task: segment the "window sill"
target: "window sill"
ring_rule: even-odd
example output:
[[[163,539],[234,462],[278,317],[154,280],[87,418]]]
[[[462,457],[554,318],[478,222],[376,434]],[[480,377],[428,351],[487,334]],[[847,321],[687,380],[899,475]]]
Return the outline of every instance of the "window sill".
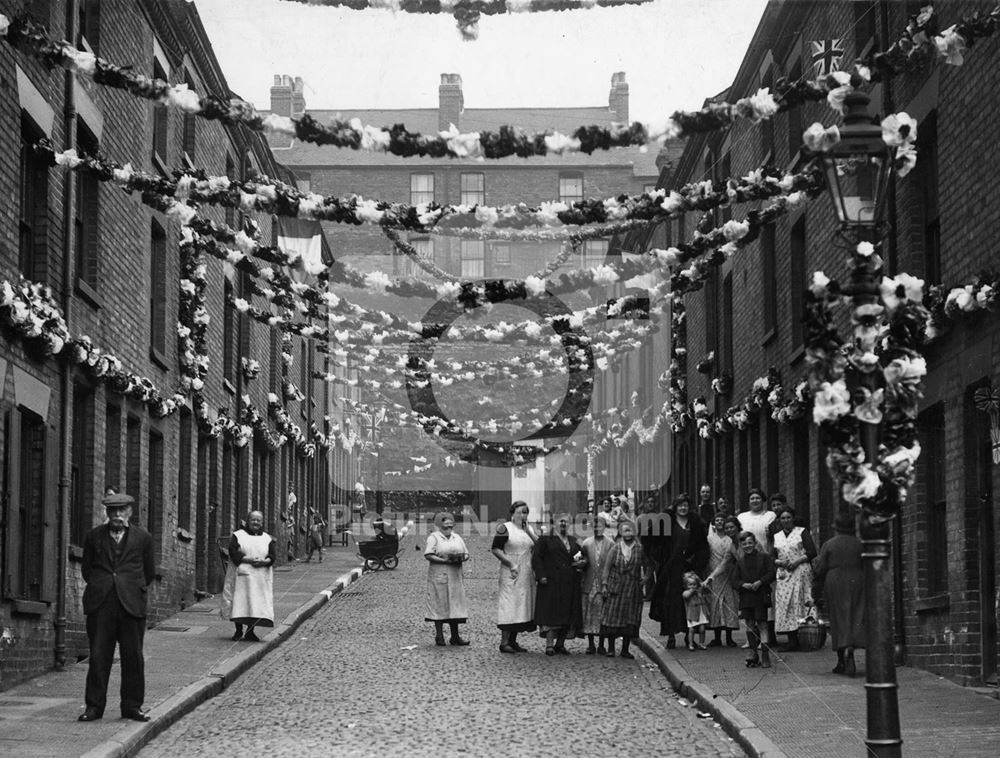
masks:
[[[918,599],[914,602],[915,614],[920,615],[946,611],[950,610],[950,597],[946,594],[941,594]]]
[[[41,601],[32,601],[28,600],[14,599],[12,604],[11,611],[12,615],[40,616],[44,615],[49,609],[49,604]]]
[[[165,177],[170,177],[170,172],[165,161],[160,157],[158,153],[153,152],[151,159],[151,163],[155,170]]]
[[[764,334],[764,335],[760,343],[762,347],[768,345],[773,342],[777,335],[777,330],[774,326]]]
[[[77,276],[75,283],[74,291],[94,309],[98,309],[102,308],[101,298],[96,289],[85,280]]]
[[[801,344],[794,348],[789,358],[789,364],[794,365],[800,361],[805,355],[805,348],[803,344]]]
[[[235,396],[236,392],[235,386],[231,380],[223,378],[223,386],[224,390],[230,394]]]
[[[156,347],[150,346],[149,355],[150,358],[153,363],[164,371],[170,370],[164,353]]]
[[[83,556],[83,547],[75,545],[70,545],[68,552],[68,559],[72,562],[82,562]]]
[[[194,537],[193,534],[186,529],[181,527],[177,531],[177,539],[183,542],[188,543],[192,542]]]

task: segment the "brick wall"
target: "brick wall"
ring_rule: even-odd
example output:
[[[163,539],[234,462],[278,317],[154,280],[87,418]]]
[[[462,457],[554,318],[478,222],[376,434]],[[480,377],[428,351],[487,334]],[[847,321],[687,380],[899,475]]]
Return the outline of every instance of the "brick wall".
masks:
[[[972,387],[988,379],[1000,383],[1000,327],[993,313],[957,326],[929,349],[924,407],[943,401],[946,433],[945,476],[947,540],[947,590],[943,598],[928,598],[926,500],[919,480],[902,514],[900,550],[895,557],[900,567],[903,611],[897,627],[904,634],[908,662],[963,682],[978,681],[983,674],[983,628],[996,622],[996,598],[980,598],[980,562],[986,560],[977,537],[984,515],[969,480],[975,477],[967,395]],[[998,73],[991,62],[1000,51],[997,40],[985,40],[971,51],[963,67],[939,66],[931,72],[915,72],[893,80],[890,93],[896,110],[905,110],[920,118],[937,108],[939,195],[942,281],[949,286],[967,282],[981,269],[996,267],[995,236],[1000,209],[981,189],[991,186],[998,167],[995,154],[988,149],[990,106],[996,99]],[[760,242],[751,245],[722,266],[722,276],[732,273],[734,297],[734,392],[713,406],[708,376],[694,371],[714,343],[704,323],[704,290],[685,297],[688,320],[688,398],[704,395],[715,412],[748,395],[752,381],[775,365],[787,390],[805,375],[803,356],[792,343],[791,282],[789,231],[799,217],[792,215],[778,222],[775,235],[777,328],[772,336],[763,331],[764,286]],[[674,178],[674,185],[702,179],[706,153],[731,154],[733,176],[741,176],[762,162],[757,125],[737,121],[727,135],[688,140],[687,173]],[[925,275],[925,219],[920,209],[925,188],[918,172],[897,182],[896,251],[897,270]],[[778,487],[790,496],[796,491],[795,456],[808,458],[809,501],[807,515],[815,533],[824,483],[816,430],[810,431],[807,451],[795,446],[792,426],[778,425]],[[779,41],[772,55],[779,67],[795,57],[798,43],[831,37],[831,30],[851,28],[854,22],[848,2],[796,9],[798,38],[780,33],[781,19],[772,37]],[[834,244],[833,214],[825,196],[811,202],[802,213],[807,218],[806,273],[819,270],[836,279],[846,276],[845,253]],[[748,428],[749,435],[760,435],[760,469],[747,472],[749,451],[737,461],[736,480],[763,484],[769,461],[763,423]],[[788,114],[774,118],[775,166],[790,166],[787,141]],[[834,123],[837,117],[823,104],[805,105],[801,123]],[[952,3],[938,9],[945,27],[981,3]],[[701,456],[690,457],[688,480],[703,475],[703,462],[710,453],[703,448]],[[728,92],[730,101],[756,91],[760,80],[749,76],[744,90]],[[890,39],[905,25],[898,8],[892,7]],[[692,427],[681,436],[693,450],[700,446]],[[994,465],[986,476],[996,493],[1000,468]],[[722,439],[711,443],[716,461],[724,460]],[[746,61],[745,71],[757,71],[761,58]],[[991,524],[996,535],[998,510],[994,504]],[[882,90],[875,91],[873,111],[878,109]],[[737,503],[745,503],[745,492],[736,492]],[[840,315],[840,328],[846,330],[846,314]],[[740,219],[746,210],[736,209],[733,216]],[[994,560],[994,592],[998,584]],[[995,553],[995,542],[984,549]]]
[[[106,486],[128,487],[139,524],[150,526],[150,470],[162,468],[162,492],[153,525],[158,574],[149,594],[149,624],[154,624],[195,600],[195,591],[218,591],[222,570],[215,541],[226,538],[248,509],[260,507],[280,529],[280,511],[289,482],[298,490],[302,510],[315,503],[327,463],[323,455],[292,470],[298,455],[280,455],[281,467],[268,480],[259,502],[250,502],[256,442],[235,451],[229,503],[220,502],[223,455],[205,455],[207,467],[199,469],[197,439],[190,439],[189,481],[179,481],[180,414],[155,420],[142,405],[95,385],[91,415],[95,427],[87,433],[89,472],[78,484],[93,507],[93,524],[104,521],[100,500]],[[89,335],[95,345],[117,356],[126,368],[146,377],[166,396],[179,384],[176,332],[180,265],[178,251],[179,225],[107,183],[100,187],[100,278],[89,294],[73,287],[68,315],[71,333]],[[219,71],[208,69],[184,2],[159,0],[138,6],[126,0],[102,2],[98,55],[152,75],[155,38],[167,58],[170,82],[183,82],[185,71],[193,71],[203,90],[222,79]],[[170,110],[165,155],[167,165],[154,165],[152,154],[153,105],[123,93],[80,81],[81,91],[102,117],[87,125],[99,134],[101,155],[152,173],[182,166],[183,117]],[[236,380],[235,386],[222,382],[224,265],[208,258],[206,306],[212,318],[208,333],[209,372],[204,393],[210,409],[227,408],[234,417],[242,394],[266,416],[270,338],[267,327],[251,322],[245,356],[259,360],[264,370],[255,381]],[[3,44],[0,57],[0,185],[16,196],[20,107],[15,65],[30,78],[56,115],[51,137],[57,149],[63,148],[62,71],[50,72]],[[0,626],[12,629],[18,644],[0,650],[0,690],[52,666],[54,604],[25,611],[11,588],[0,586]],[[3,333],[3,356],[10,366],[0,384],[0,413],[15,413],[13,382],[6,378],[17,366],[51,391],[46,427],[50,443],[51,487],[46,492],[46,504],[57,513],[60,441],[73,439],[72,428],[64,435],[59,422],[62,403],[72,408],[73,397],[61,397],[58,361],[37,362],[25,355],[20,342]],[[283,177],[265,144],[251,133],[199,119],[195,124],[195,162],[209,174],[225,174],[227,155],[238,168],[244,153],[259,172]],[[155,218],[167,232],[166,351],[153,358],[150,349],[150,224]],[[60,299],[63,262],[74,258],[62,253],[63,170],[49,171],[46,264],[39,269]],[[81,604],[80,545],[73,545],[66,579],[67,661],[86,655],[87,645]],[[17,202],[0,207],[0,278],[17,280]],[[297,402],[288,409],[304,431],[314,419],[323,427],[323,404],[309,405],[303,416]],[[192,507],[191,523],[182,532],[176,508],[181,487],[186,487]],[[57,38],[63,37],[64,2],[51,3],[50,32]],[[119,438],[107,440],[106,408],[120,408]],[[150,460],[150,432],[162,435],[162,464]],[[263,240],[271,240],[271,217],[258,217]],[[56,519],[46,527],[46,544],[57,545]],[[133,433],[139,444],[130,446],[126,428],[129,417],[139,422]],[[46,568],[52,579],[44,597],[53,599],[58,589],[51,567]],[[1,0],[0,11],[12,16],[20,4]],[[7,452],[6,426],[0,423],[0,451]],[[222,222],[223,212],[209,208],[205,214]],[[323,398],[319,381],[308,395]],[[74,371],[71,381],[89,381]]]

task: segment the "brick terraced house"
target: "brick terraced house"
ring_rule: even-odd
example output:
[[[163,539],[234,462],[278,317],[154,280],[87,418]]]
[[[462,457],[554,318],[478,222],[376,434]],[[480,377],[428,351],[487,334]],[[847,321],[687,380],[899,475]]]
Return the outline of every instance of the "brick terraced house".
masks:
[[[290,139],[271,138],[275,158],[294,172],[299,188],[324,195],[351,196],[415,204],[426,202],[496,206],[519,203],[535,206],[548,201],[569,201],[639,193],[654,186],[659,172],[657,149],[630,148],[539,157],[487,160],[411,157],[314,145]],[[612,74],[607,104],[593,107],[548,107],[526,108],[472,107],[473,94],[465,92],[460,74],[441,73],[436,108],[307,110],[302,79],[276,74],[271,91],[271,112],[286,117],[307,113],[323,124],[333,118],[354,119],[378,127],[402,124],[411,132],[434,134],[453,127],[461,132],[494,131],[507,124],[535,134],[551,128],[570,135],[578,126],[629,123],[629,88],[624,71]],[[484,465],[472,467],[439,465],[447,452],[416,430],[402,429],[383,450],[383,472],[405,472],[413,468],[412,457],[438,462],[424,474],[382,478],[385,490],[454,490],[464,492],[472,505],[487,505],[492,519],[505,514],[512,498],[524,498],[534,508],[550,510],[583,506],[585,465],[583,445],[514,470]],[[523,279],[560,253],[560,243],[499,238],[472,239],[455,236],[444,234],[408,235],[419,256],[461,279]],[[392,255],[393,245],[377,228],[324,223],[325,234],[337,258],[362,271],[432,278],[406,257]],[[419,321],[434,302],[424,298],[396,298],[345,288],[336,291],[351,300]],[[608,254],[608,239],[588,240],[559,272],[602,264]],[[587,307],[610,294],[602,288],[565,299],[570,308]],[[499,394],[499,385],[475,382],[465,399]],[[388,397],[365,396],[366,402],[408,405],[404,392]],[[538,392],[538,401],[550,399],[562,389],[547,386]],[[507,321],[530,318],[530,311],[513,307]],[[372,461],[366,462],[366,484],[371,488],[377,475]],[[455,419],[469,409],[456,399]],[[595,395],[606,393],[599,371]],[[530,405],[514,401],[507,412]],[[521,384],[519,401],[530,388]],[[584,441],[588,433],[581,428],[577,438]],[[448,356],[443,351],[434,357],[442,361]],[[478,418],[473,408],[467,418]]]
[[[271,447],[258,435],[243,444],[231,435],[208,435],[188,403],[164,417],[62,356],[47,356],[4,320],[0,344],[0,529],[0,690],[44,670],[87,654],[80,567],[84,534],[105,517],[99,502],[108,486],[135,497],[134,517],[154,537],[157,576],[150,593],[150,624],[171,615],[201,593],[219,591],[223,569],[219,548],[251,506],[264,511],[267,530],[305,552],[305,532],[288,524],[307,524],[309,506],[346,500],[330,483],[354,477],[353,458],[338,446],[318,449],[314,458],[301,456],[291,443]],[[0,45],[0,180],[7,198],[0,216],[0,279],[16,287],[20,277],[49,286],[73,336],[87,335],[102,352],[118,357],[124,370],[145,378],[166,398],[180,385],[177,330],[181,268],[179,251],[180,223],[108,183],[48,166],[31,148],[45,138],[59,151],[72,148],[167,177],[175,168],[198,167],[210,174],[246,179],[259,173],[289,181],[261,134],[189,116],[42,64],[5,43]],[[34,0],[28,3],[2,0],[0,12],[12,18],[24,5],[55,39],[65,39],[112,62],[206,93],[231,96],[194,5],[180,0]],[[209,408],[239,419],[249,401],[275,433],[275,420],[268,415],[268,392],[281,396],[283,379],[296,383],[305,399],[286,404],[291,420],[305,430],[327,430],[326,414],[337,421],[329,384],[313,381],[304,367],[323,366],[324,358],[298,337],[293,340],[291,369],[282,358],[279,334],[224,305],[226,296],[243,296],[265,309],[271,306],[248,291],[246,276],[206,255],[209,366],[203,392]],[[239,227],[244,217],[235,210],[205,208],[207,217]],[[275,240],[276,228],[271,216],[257,216],[264,242]],[[262,369],[255,379],[242,369],[244,359],[256,360]],[[289,488],[297,493],[296,507],[286,513]]]
[[[1000,321],[995,308],[955,321],[925,349],[928,365],[918,423],[922,450],[916,483],[894,529],[894,617],[899,659],[965,684],[997,683],[999,579],[996,557],[1000,512],[996,505],[1000,467],[991,451],[991,418],[976,403],[976,390],[996,391],[1000,385]],[[992,144],[992,114],[1000,80],[996,64],[1000,43],[995,37],[981,40],[967,52],[964,65],[925,64],[870,89],[872,115],[905,111],[918,120],[917,167],[891,189],[884,257],[889,276],[904,272],[949,288],[970,284],[980,271],[997,271],[996,231],[1000,209],[991,190],[1000,166]],[[845,280],[847,251],[835,238],[835,218],[827,192],[764,230],[759,239],[720,266],[700,290],[686,295],[687,400],[702,396],[715,417],[751,394],[753,382],[774,367],[786,392],[805,376],[801,295],[815,270]],[[810,415],[782,424],[764,410],[751,416],[750,426],[701,439],[692,421],[673,441],[671,491],[695,493],[704,481],[745,509],[749,487],[784,492],[821,540],[830,537],[839,494],[824,465],[825,453]],[[842,49],[844,65],[870,50],[885,50],[922,6],[919,2],[830,2],[816,3],[770,2],[730,89],[721,98],[731,103],[781,79],[816,78],[824,55],[814,58],[813,42]],[[802,133],[811,123],[835,124],[839,118],[824,102],[799,107],[756,125],[742,119],[726,131],[689,139],[677,167],[660,178],[667,189],[695,181],[743,176],[764,163],[790,171],[802,165]],[[991,11],[993,2],[935,3],[942,30],[971,11]],[[667,239],[690,239],[693,222],[689,217],[686,228],[675,223],[660,234]],[[725,373],[733,378],[723,392],[714,392],[710,382]],[[736,208],[732,217],[742,219],[747,209]]]

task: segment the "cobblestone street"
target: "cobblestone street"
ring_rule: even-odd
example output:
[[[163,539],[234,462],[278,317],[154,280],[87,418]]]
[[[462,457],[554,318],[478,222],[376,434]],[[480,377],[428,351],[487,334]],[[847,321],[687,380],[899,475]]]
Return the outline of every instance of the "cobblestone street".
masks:
[[[434,647],[432,626],[424,621],[426,564],[412,537],[404,539],[398,570],[371,573],[339,595],[299,628],[297,635],[251,669],[230,688],[183,718],[140,751],[142,756],[250,755],[287,756],[552,755],[564,753],[618,755],[735,756],[744,754],[713,720],[698,717],[697,710],[675,694],[659,671],[637,649],[635,661],[583,655],[583,641],[571,644],[572,657],[545,658],[540,637],[522,634],[529,654],[500,655],[495,618],[497,561],[489,554],[487,537],[464,536],[473,559],[467,565],[467,586],[473,615],[463,632],[473,643],[469,648]]]

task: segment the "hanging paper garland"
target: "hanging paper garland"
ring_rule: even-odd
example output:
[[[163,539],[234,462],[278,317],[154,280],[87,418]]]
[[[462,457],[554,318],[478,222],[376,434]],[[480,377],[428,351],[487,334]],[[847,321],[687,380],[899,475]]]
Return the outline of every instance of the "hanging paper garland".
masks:
[[[609,129],[596,126],[578,128],[572,137],[556,133],[529,135],[508,125],[495,132],[460,134],[456,130],[432,137],[409,133],[400,124],[389,129],[362,125],[360,121],[337,121],[325,128],[306,113],[296,120],[271,114],[266,118],[245,101],[209,95],[203,98],[183,84],[173,85],[158,79],[151,79],[49,37],[47,30],[22,13],[12,20],[0,13],[0,37],[49,66],[61,66],[105,85],[203,117],[229,124],[241,124],[252,130],[288,135],[305,142],[351,148],[386,151],[403,156],[503,158],[514,154],[521,157],[579,150],[585,152],[619,146],[642,144],[654,139],[675,138],[726,128],[739,118],[761,121],[806,102],[827,99],[832,107],[839,109],[847,92],[866,81],[886,81],[922,61],[937,58],[949,65],[962,66],[965,52],[976,40],[994,35],[1000,22],[1000,5],[988,14],[972,13],[942,32],[937,32],[937,16],[929,3],[912,19],[899,39],[888,49],[856,62],[851,72],[836,72],[820,80],[779,81],[774,95],[766,88],[733,103],[713,103],[696,112],[676,112],[662,123]]]
[[[478,39],[478,23],[481,15],[496,15],[551,11],[564,11],[591,8],[595,6],[610,7],[644,4],[652,0],[285,0],[315,5],[342,7],[357,10],[368,8],[424,14],[450,13],[455,17],[461,37],[467,41]]]
[[[824,186],[821,170],[811,165],[798,174],[787,174],[763,166],[738,179],[693,182],[677,190],[653,190],[638,194],[571,202],[545,202],[534,208],[521,203],[501,206],[472,205],[406,204],[364,199],[360,196],[338,197],[301,192],[264,176],[254,181],[238,181],[225,176],[206,176],[200,172],[180,171],[176,181],[138,171],[129,164],[123,166],[102,157],[78,153],[75,149],[57,153],[45,139],[35,145],[36,153],[51,165],[84,172],[100,181],[116,183],[128,192],[152,193],[183,202],[187,200],[226,207],[249,213],[256,211],[351,225],[371,224],[424,234],[448,224],[477,224],[491,235],[504,233],[500,230],[533,228],[537,234],[567,226],[622,223],[628,221],[656,223],[681,216],[688,211],[704,212],[719,207],[797,194],[818,192]],[[588,233],[574,229],[569,236]]]
[[[162,395],[149,378],[125,369],[119,358],[94,346],[90,338],[86,336],[74,337],[70,334],[61,310],[56,303],[49,288],[45,285],[29,281],[21,277],[15,285],[7,280],[0,281],[0,322],[24,344],[26,351],[40,358],[58,357],[80,367],[94,380],[103,382],[114,392],[147,405],[154,417],[160,418],[170,415],[186,402],[183,394]]]

